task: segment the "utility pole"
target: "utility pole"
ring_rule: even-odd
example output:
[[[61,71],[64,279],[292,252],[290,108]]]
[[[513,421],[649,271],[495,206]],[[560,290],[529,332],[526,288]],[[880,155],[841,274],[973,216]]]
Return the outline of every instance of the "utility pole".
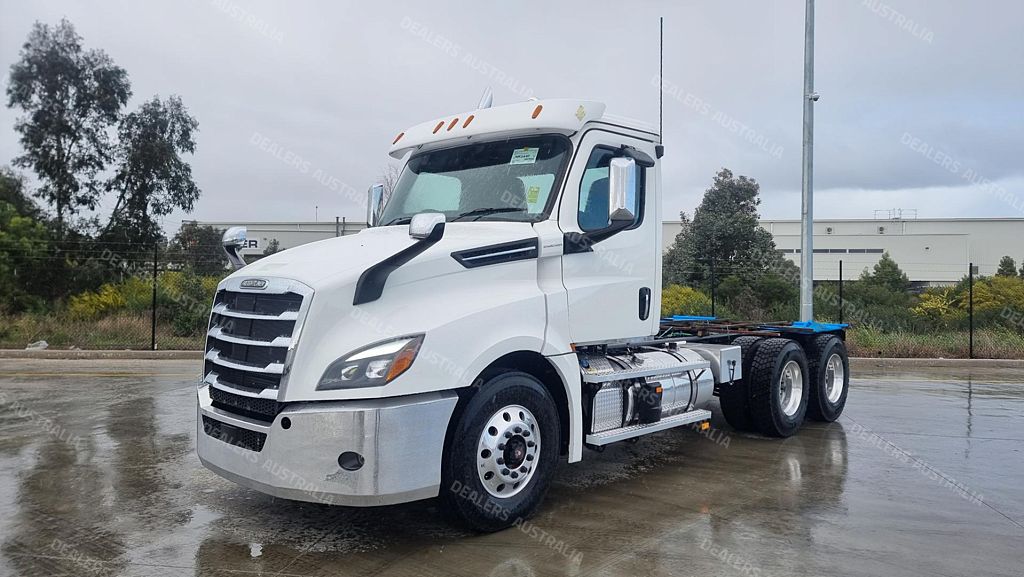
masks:
[[[801,262],[800,313],[800,321],[813,321],[813,204],[813,107],[819,96],[814,91],[814,0],[806,0],[805,25],[803,129],[802,163]]]

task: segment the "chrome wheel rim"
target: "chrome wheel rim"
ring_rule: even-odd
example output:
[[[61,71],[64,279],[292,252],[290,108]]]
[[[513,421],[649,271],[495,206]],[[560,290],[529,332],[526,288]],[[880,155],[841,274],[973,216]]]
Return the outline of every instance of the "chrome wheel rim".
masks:
[[[793,417],[797,412],[802,401],[803,391],[802,371],[798,362],[791,360],[782,368],[779,386],[780,405],[782,412],[788,417]]]
[[[482,485],[490,495],[500,498],[507,498],[517,494],[527,487],[536,470],[541,446],[541,435],[537,420],[527,408],[519,405],[509,405],[495,412],[484,426],[479,439],[476,458],[478,473]]]
[[[824,379],[826,397],[829,403],[833,404],[837,403],[843,393],[845,386],[845,370],[842,359],[839,354],[832,354],[827,361],[825,367]]]

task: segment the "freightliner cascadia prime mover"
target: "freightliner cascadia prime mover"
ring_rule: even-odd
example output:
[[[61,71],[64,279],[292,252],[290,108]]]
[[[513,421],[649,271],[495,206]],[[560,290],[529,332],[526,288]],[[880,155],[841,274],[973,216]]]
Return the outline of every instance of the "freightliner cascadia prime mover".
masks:
[[[389,155],[407,161],[386,201],[380,184],[368,191],[368,228],[357,233],[304,245],[245,264],[238,251],[245,241],[245,228],[228,229],[222,242],[237,270],[219,284],[210,318],[203,375],[198,390],[198,454],[205,467],[239,484],[281,498],[355,506],[375,506],[439,497],[446,511],[476,530],[496,531],[529,516],[541,504],[559,459],[575,464],[591,449],[680,426],[708,427],[715,395],[728,422],[737,429],[781,438],[794,434],[806,418],[832,422],[842,413],[848,393],[849,373],[844,326],[808,322],[771,325],[733,323],[702,317],[660,318],[662,262],[662,145],[655,127],[606,114],[601,102],[552,98],[483,108],[418,124],[396,136]]]

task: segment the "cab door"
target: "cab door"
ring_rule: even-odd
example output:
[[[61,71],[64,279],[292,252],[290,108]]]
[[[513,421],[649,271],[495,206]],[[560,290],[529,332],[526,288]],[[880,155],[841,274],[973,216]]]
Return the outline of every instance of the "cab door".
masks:
[[[623,156],[622,146],[630,146],[655,158],[654,143],[592,128],[580,141],[559,207],[559,225],[565,236],[562,260],[562,278],[568,300],[569,331],[573,343],[578,344],[648,337],[656,333],[660,309],[660,287],[658,280],[661,250],[660,243],[660,224],[657,211],[657,168],[635,167],[627,193],[627,203],[635,218],[632,225],[594,243],[576,242],[588,234],[611,228],[608,212],[609,162],[614,158]]]

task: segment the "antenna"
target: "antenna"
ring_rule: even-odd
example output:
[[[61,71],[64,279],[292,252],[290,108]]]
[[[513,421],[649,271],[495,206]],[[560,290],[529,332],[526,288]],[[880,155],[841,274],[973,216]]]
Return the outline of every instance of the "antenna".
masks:
[[[663,96],[664,92],[663,65],[664,43],[663,30],[663,17],[659,17],[659,84],[658,88],[659,94],[659,139],[664,145],[663,128]]]

